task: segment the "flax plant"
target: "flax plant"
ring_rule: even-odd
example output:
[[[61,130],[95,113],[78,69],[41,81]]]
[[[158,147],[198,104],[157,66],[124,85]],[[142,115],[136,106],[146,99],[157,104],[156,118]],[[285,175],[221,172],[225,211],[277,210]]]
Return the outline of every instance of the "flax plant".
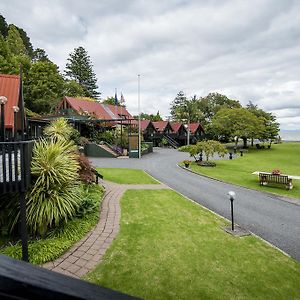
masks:
[[[78,186],[78,175],[79,165],[77,161],[76,147],[72,142],[59,138],[57,139],[51,139],[47,140],[43,139],[37,142],[33,150],[33,156],[31,172],[34,180],[34,184],[27,196],[27,219],[28,225],[32,233],[37,234],[44,235],[48,229],[66,221],[75,215],[80,202],[80,194]]]
[[[69,140],[71,135],[72,135],[74,129],[70,126],[64,118],[60,118],[52,122],[51,123],[51,124],[44,129],[44,132],[45,136],[50,138],[56,140],[60,139]]]

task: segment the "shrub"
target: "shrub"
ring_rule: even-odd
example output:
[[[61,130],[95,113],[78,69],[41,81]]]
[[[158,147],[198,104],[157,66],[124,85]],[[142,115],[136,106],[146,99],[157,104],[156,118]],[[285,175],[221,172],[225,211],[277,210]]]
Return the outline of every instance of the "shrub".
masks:
[[[82,188],[81,198],[79,208],[78,208],[76,213],[76,217],[82,218],[90,214],[91,213],[99,210],[99,204],[100,200],[99,192],[101,191],[101,187],[95,184],[91,184],[93,185],[83,185]]]
[[[55,140],[53,139],[48,142],[45,140],[41,140],[36,143],[33,150],[33,154],[32,167],[31,171],[34,179],[34,184],[27,195],[27,221],[29,229],[32,233],[37,233],[43,235],[46,233],[47,229],[57,225],[61,222],[66,222],[70,217],[74,216],[79,205],[80,194],[77,185],[79,165],[77,159],[76,148],[72,142],[67,142],[61,139]]]
[[[216,165],[216,163],[211,161],[198,161],[197,164],[204,167],[215,167]]]
[[[77,159],[78,161],[79,167],[79,171],[78,171],[81,181],[88,184],[88,183],[92,183],[94,180],[95,174],[94,176],[93,168],[90,162],[87,157],[83,154],[79,154]]]
[[[74,131],[73,127],[67,123],[66,119],[62,118],[60,118],[54,121],[44,129],[44,135],[48,137],[56,140],[59,139],[69,140]]]

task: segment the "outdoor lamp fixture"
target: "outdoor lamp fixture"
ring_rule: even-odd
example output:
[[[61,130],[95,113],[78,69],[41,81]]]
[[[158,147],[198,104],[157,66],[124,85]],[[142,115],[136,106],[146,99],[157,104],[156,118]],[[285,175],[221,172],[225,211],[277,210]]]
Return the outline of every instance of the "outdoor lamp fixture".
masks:
[[[233,232],[234,230],[234,223],[233,208],[233,202],[235,199],[236,195],[234,191],[229,191],[228,193],[229,199],[231,203],[231,221],[232,223],[231,228]]]
[[[16,141],[17,133],[17,114],[19,111],[20,110],[18,106],[13,106],[14,116],[14,138]]]
[[[5,118],[4,110],[4,106],[7,102],[8,101],[7,97],[3,96],[0,96],[1,112],[1,126],[0,124],[1,132],[1,141],[4,141],[5,139],[5,122],[4,118]]]

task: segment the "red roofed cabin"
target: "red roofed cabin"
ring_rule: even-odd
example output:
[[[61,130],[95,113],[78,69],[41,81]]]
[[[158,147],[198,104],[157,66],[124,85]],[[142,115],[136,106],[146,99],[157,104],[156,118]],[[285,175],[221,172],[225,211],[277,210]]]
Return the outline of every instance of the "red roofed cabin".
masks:
[[[133,118],[126,108],[121,106],[116,106],[83,99],[79,98],[69,97],[65,96],[59,104],[57,108],[57,113],[63,116],[72,120],[76,123],[77,121],[77,128],[81,133],[85,126],[85,121],[91,118],[95,121],[101,121],[102,127],[112,127],[118,124],[127,125],[133,124]]]
[[[184,145],[187,144],[187,130],[184,125],[183,123],[176,122],[172,122],[171,125],[174,131],[173,135],[172,136],[180,145]]]
[[[24,105],[22,97],[22,87],[21,80],[19,75],[14,75],[0,74],[0,95],[4,101],[7,99],[7,102],[3,105],[1,105],[1,108],[4,107],[4,123],[6,139],[7,138],[11,139],[15,130],[20,131],[22,128],[22,120],[24,120],[23,126],[25,127],[24,110]]]
[[[153,140],[154,146],[158,146],[161,142],[163,138],[167,139],[171,139],[174,140],[171,137],[171,135],[174,131],[169,121],[154,121],[156,122],[152,122],[157,132],[155,135]]]
[[[193,123],[189,124],[190,135],[191,141],[192,143],[196,143],[196,142],[204,137],[205,133],[203,128],[201,124],[199,123]]]
[[[155,135],[157,132],[157,131],[153,123],[149,120],[141,120],[141,130],[143,134],[144,141],[151,142],[153,142]]]

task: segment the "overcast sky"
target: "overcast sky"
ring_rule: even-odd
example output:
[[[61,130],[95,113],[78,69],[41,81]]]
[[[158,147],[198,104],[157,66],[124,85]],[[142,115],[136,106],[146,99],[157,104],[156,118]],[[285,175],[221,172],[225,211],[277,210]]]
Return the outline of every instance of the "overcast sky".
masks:
[[[260,107],[275,114],[283,129],[300,129],[300,0],[189,0],[89,0],[83,1],[65,0],[39,1],[31,0],[0,1],[0,12],[6,19],[8,23],[13,23],[25,30],[31,39],[33,46],[45,49],[50,59],[63,71],[69,54],[75,47],[83,46],[91,57],[98,80],[99,89],[102,93],[102,97],[113,96],[116,88],[119,94],[122,90],[129,111],[134,114],[137,112],[137,74],[141,74],[141,107],[144,112],[155,113],[159,110],[162,115],[168,116],[170,103],[181,89],[189,96],[204,96],[211,92],[220,92],[233,99],[240,100],[243,105],[251,101]]]

